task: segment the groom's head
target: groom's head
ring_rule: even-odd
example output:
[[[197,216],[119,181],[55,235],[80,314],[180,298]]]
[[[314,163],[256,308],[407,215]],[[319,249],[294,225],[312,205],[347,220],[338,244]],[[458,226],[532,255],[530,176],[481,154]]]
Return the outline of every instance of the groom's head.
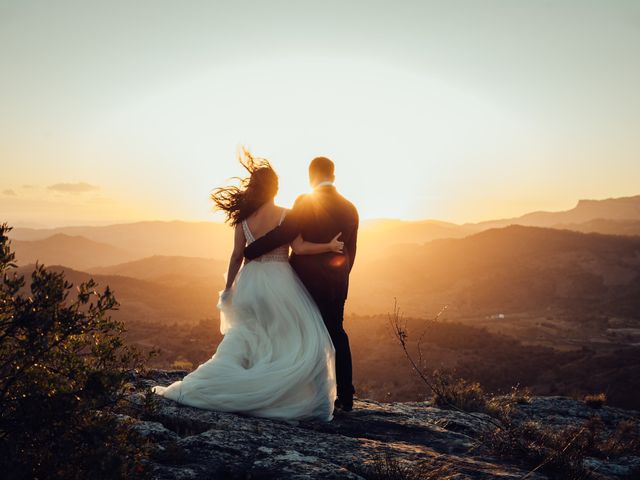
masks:
[[[309,181],[311,186],[315,187],[319,184],[326,181],[332,182],[335,180],[334,169],[334,163],[329,159],[325,157],[316,157],[311,162],[309,166]]]

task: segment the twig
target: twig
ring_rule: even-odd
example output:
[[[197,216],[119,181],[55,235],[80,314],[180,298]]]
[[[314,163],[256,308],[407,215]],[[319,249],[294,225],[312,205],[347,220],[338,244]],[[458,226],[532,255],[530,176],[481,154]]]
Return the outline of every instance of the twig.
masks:
[[[389,319],[395,335],[400,344],[407,359],[416,373],[432,392],[437,394],[439,390],[436,388],[423,371],[416,363],[414,359],[407,349],[407,335],[406,330],[402,327],[401,322],[402,317],[398,305],[397,298],[394,298],[394,305],[393,314],[389,314]],[[484,423],[489,423],[500,429],[505,427],[498,422],[494,421],[491,417],[486,418],[464,410],[453,404],[441,395],[445,404],[452,409],[467,415]],[[444,307],[435,318],[436,320],[444,310]]]

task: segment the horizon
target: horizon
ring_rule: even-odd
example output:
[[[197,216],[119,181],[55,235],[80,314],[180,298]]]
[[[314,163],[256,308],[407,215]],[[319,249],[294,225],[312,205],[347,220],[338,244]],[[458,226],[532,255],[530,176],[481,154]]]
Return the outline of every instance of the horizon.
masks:
[[[541,4],[528,2],[462,1],[455,4],[434,2],[364,3],[309,5],[284,1],[280,10],[258,2],[195,3],[188,10],[167,2],[108,4],[67,0],[54,3],[0,3],[0,101],[4,105],[0,117],[0,210],[10,223],[45,227],[151,221],[221,221],[221,215],[211,213],[210,190],[243,173],[235,158],[236,146],[247,144],[255,155],[270,159],[281,177],[278,203],[289,208],[298,194],[308,190],[306,170],[309,159],[322,154],[336,161],[337,187],[359,207],[363,219],[393,218],[410,221],[433,219],[461,224],[518,216],[533,211],[563,211],[574,207],[577,199],[622,197],[636,194],[640,178],[640,136],[640,98],[635,91],[640,79],[640,4],[634,2]]]
[[[425,218],[408,219],[387,217],[367,218],[361,218],[361,226],[365,228],[376,222],[387,222],[426,223],[430,222],[462,227],[495,221],[515,220],[530,214],[547,213],[563,213],[574,209],[582,202],[599,202],[615,200],[630,199],[640,196],[640,194],[621,197],[591,198],[584,198],[575,200],[573,207],[563,210],[535,210],[523,212],[512,217],[502,218],[487,218],[472,222],[457,223],[445,219]],[[213,223],[222,225],[226,225],[223,219],[218,218],[213,220],[187,219],[145,219],[99,223],[86,223],[51,225],[51,226],[22,223],[14,224],[10,223],[9,226],[15,228],[38,229],[52,229],[83,227],[101,227],[130,224],[145,223],[170,223],[174,222],[193,223]]]

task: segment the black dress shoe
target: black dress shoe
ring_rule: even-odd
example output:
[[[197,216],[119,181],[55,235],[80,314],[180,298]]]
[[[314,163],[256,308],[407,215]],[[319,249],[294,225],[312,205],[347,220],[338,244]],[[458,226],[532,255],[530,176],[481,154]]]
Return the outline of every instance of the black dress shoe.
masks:
[[[345,399],[337,398],[334,403],[334,406],[337,410],[338,408],[343,411],[348,412],[352,411],[353,407],[353,399]]]

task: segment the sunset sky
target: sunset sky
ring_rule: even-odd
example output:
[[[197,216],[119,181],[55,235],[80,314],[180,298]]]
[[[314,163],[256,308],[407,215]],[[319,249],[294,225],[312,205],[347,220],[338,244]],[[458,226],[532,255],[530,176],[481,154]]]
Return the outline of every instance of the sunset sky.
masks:
[[[296,195],[307,190],[306,167],[312,157],[325,154],[336,162],[339,189],[359,207],[362,217],[431,218],[459,222],[514,216],[534,210],[570,209],[579,198],[602,198],[640,194],[640,2],[636,1],[313,1],[14,1],[0,0],[0,218],[15,225],[50,226],[144,220],[196,220],[221,219],[211,213],[208,191],[242,172],[234,157],[238,145],[247,145],[255,155],[269,158],[281,177],[280,203],[289,207]]]

